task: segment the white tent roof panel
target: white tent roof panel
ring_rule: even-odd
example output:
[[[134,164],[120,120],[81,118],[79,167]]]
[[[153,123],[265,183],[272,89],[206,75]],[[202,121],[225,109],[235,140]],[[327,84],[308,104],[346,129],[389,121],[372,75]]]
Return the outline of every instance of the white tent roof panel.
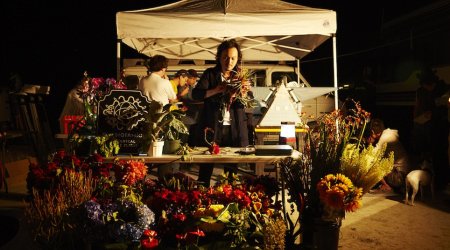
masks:
[[[216,46],[226,38],[235,38],[241,43],[244,60],[293,60],[303,57],[314,49],[336,32],[336,12],[329,10],[312,8],[276,0],[245,0],[185,0],[159,7],[141,10],[117,12],[117,35],[122,42],[142,53],[149,56],[160,54],[173,59],[193,59],[214,60]]]

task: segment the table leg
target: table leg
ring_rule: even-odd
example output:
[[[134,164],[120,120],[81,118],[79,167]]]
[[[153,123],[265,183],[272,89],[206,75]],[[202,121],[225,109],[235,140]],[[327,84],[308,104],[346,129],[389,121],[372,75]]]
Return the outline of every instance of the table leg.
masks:
[[[285,182],[283,177],[281,175],[281,178],[278,177],[280,169],[280,163],[276,163],[276,177],[277,181],[279,179],[281,183],[281,197],[282,201],[283,217],[285,218],[285,222],[287,226],[289,226],[287,218],[286,209],[286,203],[285,186]]]

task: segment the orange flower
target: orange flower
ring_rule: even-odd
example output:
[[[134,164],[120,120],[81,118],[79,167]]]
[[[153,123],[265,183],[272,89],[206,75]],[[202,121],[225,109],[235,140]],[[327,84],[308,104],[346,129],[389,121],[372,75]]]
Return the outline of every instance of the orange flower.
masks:
[[[322,199],[325,199],[327,190],[329,190],[329,183],[325,180],[320,181],[317,185],[317,189],[319,193],[319,197]]]
[[[353,200],[349,202],[349,203],[345,205],[345,211],[348,212],[354,212],[359,208],[362,206],[362,201],[359,199],[355,199],[357,200]]]
[[[335,187],[330,188],[332,189],[326,191],[327,194],[325,202],[329,206],[337,208],[343,208],[344,206],[344,201],[343,203],[344,196],[344,192],[339,189]]]
[[[262,203],[260,202],[253,202],[253,208],[257,215],[258,214],[259,214],[262,207]]]

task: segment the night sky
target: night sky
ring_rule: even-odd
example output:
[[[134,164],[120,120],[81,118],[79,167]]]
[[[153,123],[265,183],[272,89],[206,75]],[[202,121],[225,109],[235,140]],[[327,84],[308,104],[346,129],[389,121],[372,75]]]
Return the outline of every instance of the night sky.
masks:
[[[51,1],[15,0],[13,1],[1,1],[3,25],[3,43],[1,57],[3,67],[1,72],[2,84],[7,84],[9,76],[13,71],[20,74],[24,84],[50,85],[52,89],[48,101],[52,109],[48,110],[50,118],[56,120],[62,108],[67,92],[81,77],[84,70],[88,71],[92,76],[115,77],[116,69],[116,42],[115,15],[118,11],[148,8],[175,1],[129,0],[87,0]],[[288,2],[314,7],[332,9],[337,12],[338,22],[337,38],[338,54],[347,58],[356,57],[363,58],[365,54],[360,52],[377,45],[381,23],[435,1],[426,1],[414,0],[405,2],[381,0],[376,1],[332,0],[319,0],[297,1],[292,0]],[[307,62],[332,56],[330,51],[325,44],[323,49],[319,47],[315,52],[304,58],[307,78],[312,82],[321,75],[320,64],[332,59],[324,59],[317,62]],[[140,57],[137,53],[123,45],[122,57]],[[344,65],[338,65],[338,72],[342,71],[345,77],[347,70]]]

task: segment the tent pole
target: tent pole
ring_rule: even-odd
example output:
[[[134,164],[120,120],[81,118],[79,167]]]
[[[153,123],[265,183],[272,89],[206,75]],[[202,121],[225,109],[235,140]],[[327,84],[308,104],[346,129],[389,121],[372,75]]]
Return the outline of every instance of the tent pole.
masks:
[[[116,65],[116,74],[117,80],[118,82],[121,78],[121,63],[120,65],[121,57],[121,49],[120,45],[121,41],[119,38],[117,41],[117,48]]]
[[[297,70],[296,74],[297,72],[297,83],[300,85],[298,86],[302,86],[302,84],[300,82],[300,59],[298,58],[296,58],[297,67],[296,72]]]
[[[332,35],[333,47],[333,68],[334,72],[333,73],[335,93],[334,92],[335,100],[335,108],[337,111],[338,107],[338,87],[337,68],[337,59],[336,40],[336,34],[334,34]]]

